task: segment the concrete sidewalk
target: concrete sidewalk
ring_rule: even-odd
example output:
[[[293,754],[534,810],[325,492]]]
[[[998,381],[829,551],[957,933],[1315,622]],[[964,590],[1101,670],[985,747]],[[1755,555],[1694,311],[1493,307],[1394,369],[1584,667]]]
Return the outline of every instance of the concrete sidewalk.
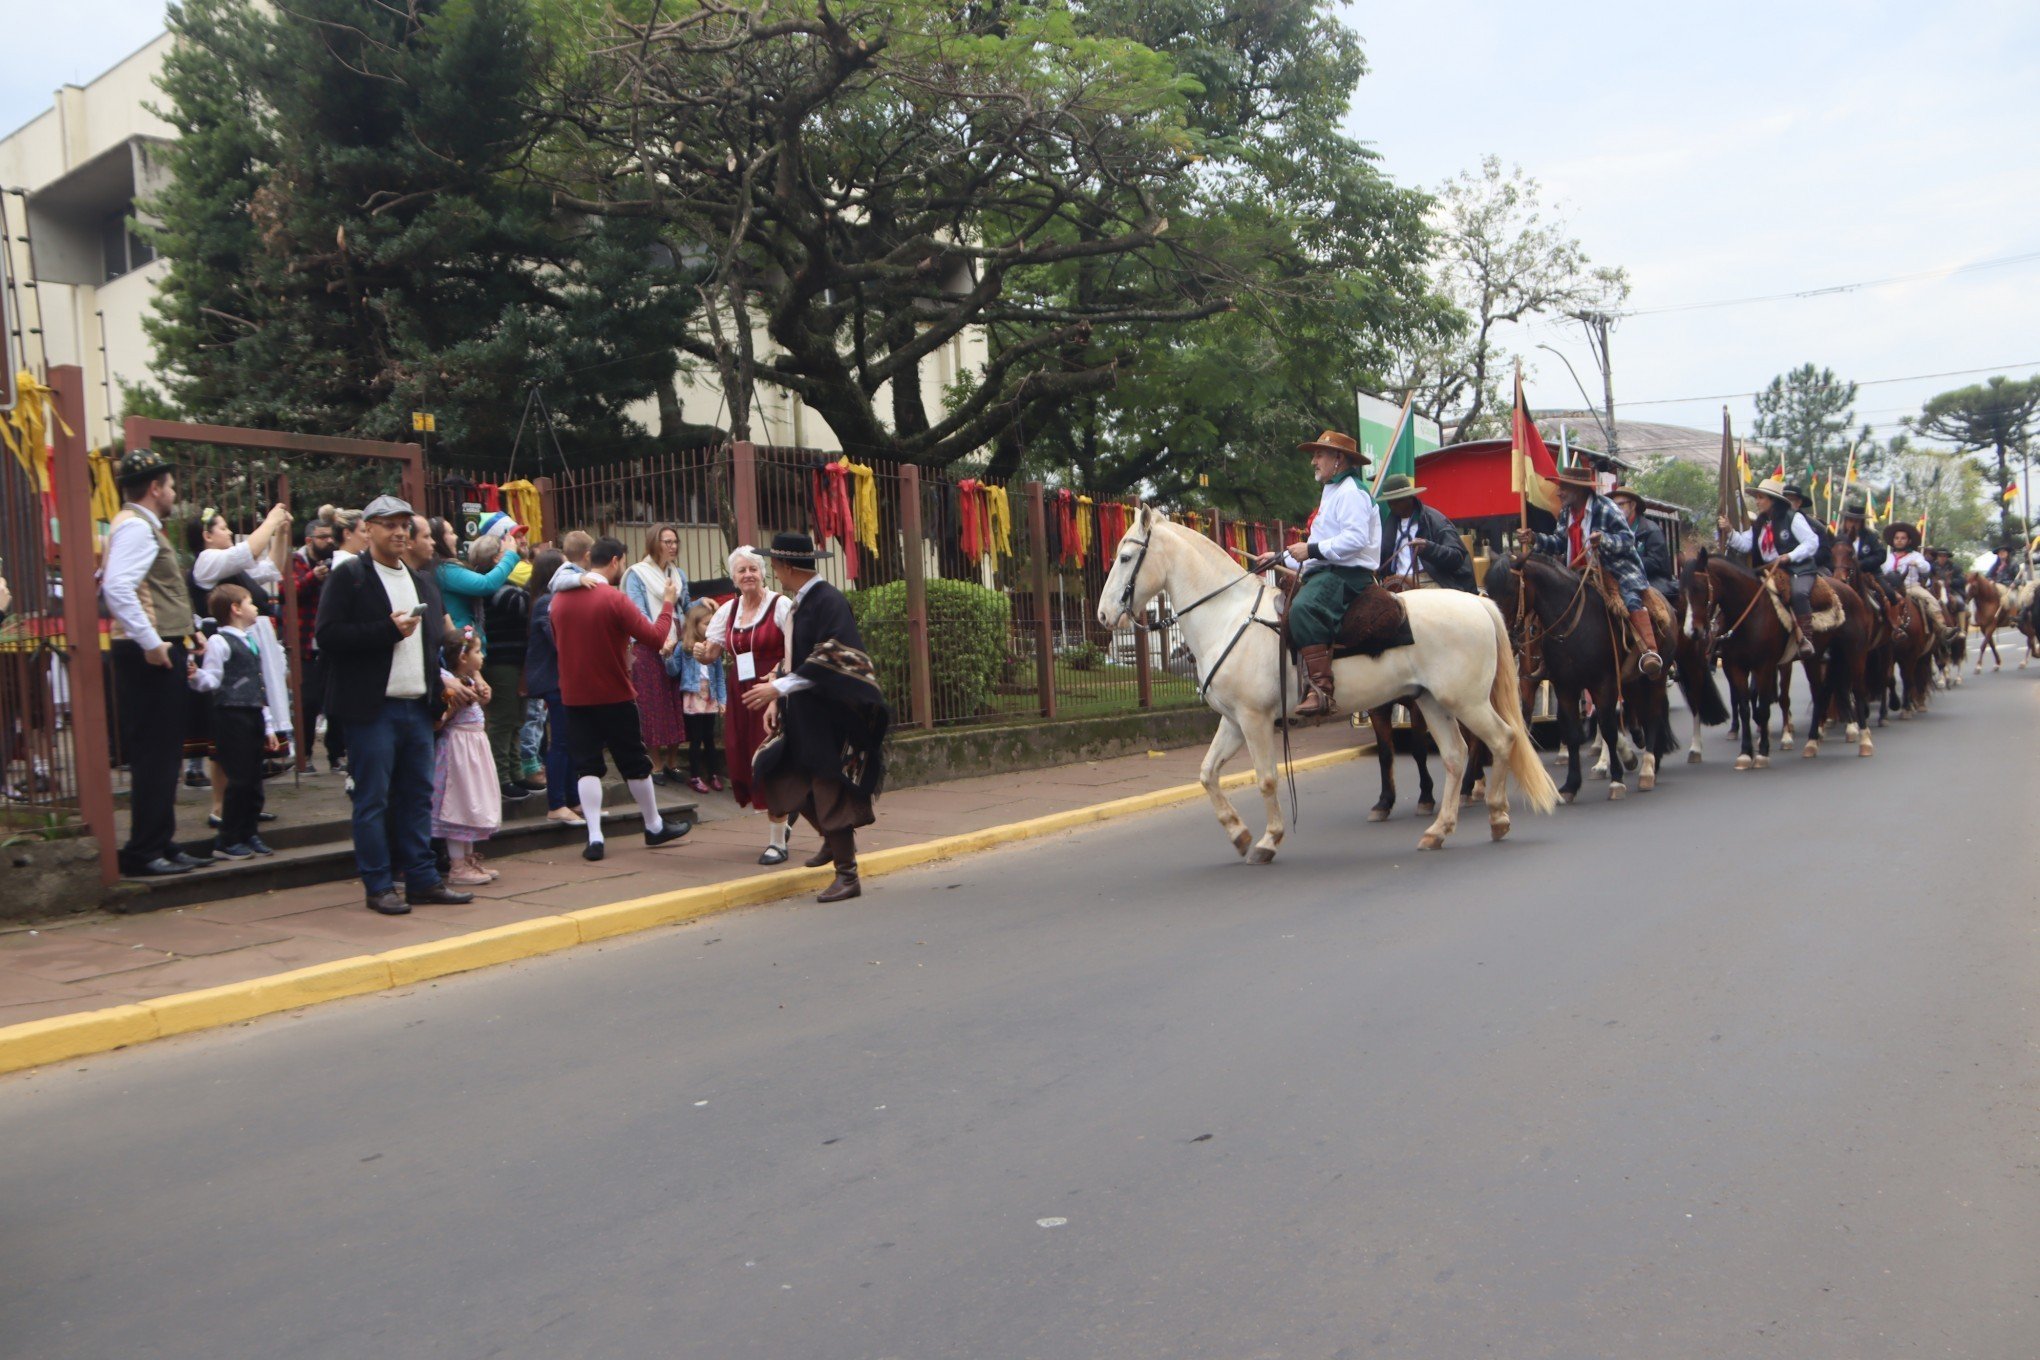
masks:
[[[756,862],[767,836],[764,816],[736,808],[726,792],[701,799],[702,822],[678,845],[649,851],[634,830],[612,838],[606,860],[588,865],[574,848],[550,848],[489,861],[502,875],[465,907],[423,907],[406,917],[383,917],[365,910],[358,881],[307,886],[139,915],[96,915],[0,932],[0,1027],[228,984],[574,910],[766,873]],[[1203,751],[1199,747],[895,790],[882,796],[877,825],[859,836],[866,851],[906,846],[1195,782]],[[1298,731],[1292,745],[1298,759],[1371,742],[1370,734],[1341,723]],[[803,826],[793,835],[793,865],[818,846],[813,832]],[[1235,800],[1258,833],[1260,800],[1248,791],[1235,791]],[[1242,752],[1227,773],[1250,769]],[[1374,781],[1363,777],[1370,802]]]

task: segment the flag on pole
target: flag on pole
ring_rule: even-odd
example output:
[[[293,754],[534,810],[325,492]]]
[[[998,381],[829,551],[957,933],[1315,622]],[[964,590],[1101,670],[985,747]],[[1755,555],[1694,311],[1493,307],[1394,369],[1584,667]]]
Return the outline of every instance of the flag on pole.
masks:
[[[1883,517],[1886,522],[1892,521],[1895,504],[1896,487],[1894,482],[1888,493]]]
[[[1406,396],[1384,456],[1377,467],[1372,489],[1377,496],[1384,479],[1393,472],[1404,475],[1414,484],[1416,477],[1416,423],[1412,416],[1413,392]]]
[[[1555,515],[1557,511],[1555,488],[1544,478],[1556,475],[1557,468],[1528,410],[1519,363],[1516,374],[1512,430],[1511,490],[1518,493],[1525,507],[1533,505]]]
[[[1733,439],[1728,408],[1723,406],[1722,441],[1718,474],[1718,514],[1728,519],[1731,527],[1739,530],[1747,527],[1743,488],[1747,478],[1747,467],[1740,450]]]
[[[1845,484],[1852,485],[1858,481],[1857,466],[1857,445],[1851,444],[1845,478]]]
[[[2017,481],[2011,481],[2007,486],[2001,498],[2007,504],[2011,503],[2017,496],[2019,492]]]

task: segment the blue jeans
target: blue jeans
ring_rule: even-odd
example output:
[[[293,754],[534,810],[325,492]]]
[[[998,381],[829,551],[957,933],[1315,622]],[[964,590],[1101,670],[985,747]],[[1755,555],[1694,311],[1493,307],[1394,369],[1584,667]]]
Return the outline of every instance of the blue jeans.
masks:
[[[385,699],[380,714],[372,720],[346,724],[347,751],[354,784],[352,826],[358,869],[365,888],[372,895],[390,891],[399,872],[411,892],[427,890],[441,883],[430,841],[434,767],[434,734],[426,700]]]
[[[546,709],[543,698],[528,696],[525,700],[524,719],[516,738],[517,773],[519,777],[526,777],[542,769],[539,750],[546,728]]]
[[[545,761],[547,781],[546,792],[549,810],[578,805],[578,795],[572,769],[572,759],[566,735],[566,717],[560,691],[554,690],[541,697],[549,731]]]

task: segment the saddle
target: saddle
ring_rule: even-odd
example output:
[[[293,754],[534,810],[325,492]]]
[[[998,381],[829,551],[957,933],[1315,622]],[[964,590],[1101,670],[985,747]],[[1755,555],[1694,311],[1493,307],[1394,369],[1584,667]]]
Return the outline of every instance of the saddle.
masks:
[[[1407,609],[1395,591],[1378,584],[1361,592],[1349,606],[1342,620],[1332,653],[1334,659],[1356,656],[1377,656],[1395,647],[1413,645],[1415,640],[1409,626]],[[1284,644],[1293,653],[1296,649],[1289,635],[1288,606],[1300,585],[1301,577],[1285,575],[1283,581],[1284,608],[1281,631]]]
[[[1608,615],[1610,630],[1615,640],[1618,654],[1618,673],[1632,676],[1639,668],[1643,649],[1628,616],[1628,611],[1612,574],[1595,562],[1586,568]],[[1655,587],[1647,587],[1642,597],[1658,641],[1658,651],[1661,658],[1670,659],[1677,622],[1669,603]]]
[[[1810,631],[1814,636],[1823,637],[1841,628],[1846,617],[1841,598],[1836,592],[1830,578],[1816,575],[1809,593],[1810,615]],[[1780,615],[1781,622],[1790,630],[1794,617],[1791,608],[1791,573],[1781,564],[1774,564],[1764,575],[1765,587]]]

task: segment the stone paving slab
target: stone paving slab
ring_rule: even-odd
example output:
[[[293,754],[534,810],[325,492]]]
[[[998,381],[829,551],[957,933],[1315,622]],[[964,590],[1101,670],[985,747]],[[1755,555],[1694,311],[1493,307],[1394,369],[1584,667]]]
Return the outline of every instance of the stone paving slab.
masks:
[[[735,806],[727,792],[701,798],[700,823],[678,844],[650,851],[635,830],[612,836],[602,863],[583,862],[578,847],[551,846],[487,861],[502,876],[463,907],[420,907],[406,917],[383,917],[365,910],[358,882],[310,885],[132,916],[98,914],[0,932],[0,1026],[253,978],[557,913],[758,874],[767,832],[764,816]],[[1202,746],[1011,774],[985,776],[890,791],[880,800],[878,824],[859,836],[867,850],[907,845],[1193,782],[1204,752]],[[1292,748],[1299,759],[1363,743],[1367,735],[1337,723],[1296,733]],[[322,775],[300,794],[304,811],[335,800],[342,781]],[[791,838],[794,865],[818,846],[814,832],[801,826]],[[1258,825],[1258,799],[1244,789],[1233,794],[1249,819]]]

